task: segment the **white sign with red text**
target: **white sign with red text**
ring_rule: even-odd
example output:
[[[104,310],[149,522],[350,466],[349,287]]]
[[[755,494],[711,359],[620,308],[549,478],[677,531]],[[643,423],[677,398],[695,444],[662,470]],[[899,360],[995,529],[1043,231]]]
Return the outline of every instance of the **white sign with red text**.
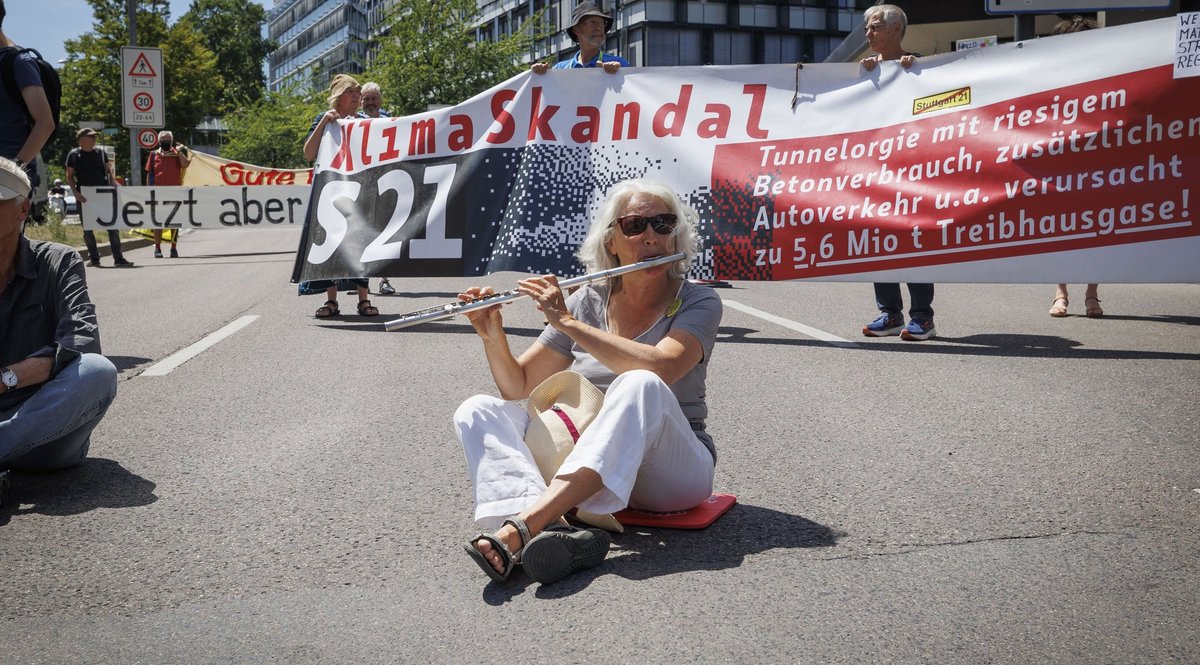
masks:
[[[1176,20],[1171,18],[920,58],[909,70],[889,61],[868,72],[857,63],[715,67],[625,68],[615,75],[596,70],[524,73],[454,107],[406,117],[338,121],[323,136],[313,179],[313,196],[293,280],[359,276],[474,275],[502,270],[575,274],[573,255],[608,190],[623,179],[650,178],[669,184],[699,212],[703,247],[693,277],[722,279],[950,282],[1200,282],[1200,191],[1200,78],[1174,78]],[[1111,58],[1113,43],[1123,44],[1121,58]]]

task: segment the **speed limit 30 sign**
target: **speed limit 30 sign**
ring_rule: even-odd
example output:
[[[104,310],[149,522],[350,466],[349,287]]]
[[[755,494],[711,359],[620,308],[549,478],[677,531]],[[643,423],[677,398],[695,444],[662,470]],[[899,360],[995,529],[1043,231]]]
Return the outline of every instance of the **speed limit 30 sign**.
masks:
[[[160,128],[165,125],[162,55],[161,49],[140,47],[122,47],[123,99],[123,124],[127,127],[151,127]]]

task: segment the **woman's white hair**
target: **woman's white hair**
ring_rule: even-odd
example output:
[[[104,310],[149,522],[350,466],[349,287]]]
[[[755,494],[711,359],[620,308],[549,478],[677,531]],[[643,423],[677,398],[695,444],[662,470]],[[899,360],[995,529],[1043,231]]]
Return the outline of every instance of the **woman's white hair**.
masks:
[[[864,23],[870,21],[875,15],[879,15],[884,24],[889,27],[898,24],[901,26],[901,35],[903,36],[906,31],[907,23],[907,18],[905,13],[900,7],[890,4],[880,4],[867,8],[864,12]]]
[[[663,183],[646,179],[636,179],[622,182],[613,187],[601,207],[576,255],[589,274],[619,266],[618,257],[607,250],[607,243],[614,233],[621,233],[616,226],[616,219],[634,195],[640,193],[651,195],[663,202],[677,218],[677,223],[666,242],[666,248],[670,253],[686,252],[686,259],[671,265],[671,276],[681,278],[687,274],[699,250],[698,213],[691,207],[684,203],[672,189]]]

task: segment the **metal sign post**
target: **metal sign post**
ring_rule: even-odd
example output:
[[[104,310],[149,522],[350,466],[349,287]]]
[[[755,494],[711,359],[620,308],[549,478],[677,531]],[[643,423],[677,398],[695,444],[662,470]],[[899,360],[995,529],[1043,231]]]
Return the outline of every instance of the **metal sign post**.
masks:
[[[157,48],[137,47],[122,47],[123,115],[123,125],[130,130],[131,183],[136,186],[141,184],[140,155],[137,137],[139,128],[162,128],[165,124],[165,98],[163,86],[162,50]]]

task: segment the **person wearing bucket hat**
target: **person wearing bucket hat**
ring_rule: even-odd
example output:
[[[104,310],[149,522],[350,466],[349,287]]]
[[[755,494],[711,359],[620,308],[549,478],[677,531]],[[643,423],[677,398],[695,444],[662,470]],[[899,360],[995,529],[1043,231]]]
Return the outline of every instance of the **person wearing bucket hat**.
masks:
[[[620,56],[604,53],[607,33],[611,30],[613,23],[611,16],[604,14],[594,2],[580,2],[575,7],[572,18],[572,24],[566,31],[569,37],[579,45],[580,50],[570,59],[554,64],[552,69],[601,68],[608,73],[615,74],[622,66],[629,67],[630,63]],[[536,74],[543,74],[551,67],[545,63],[534,63],[530,69]]]
[[[707,430],[706,377],[722,311],[720,299],[711,289],[693,284],[684,278],[698,249],[697,213],[666,185],[644,179],[622,182],[610,191],[576,256],[590,273],[682,252],[682,261],[620,275],[605,284],[584,286],[567,298],[553,275],[520,280],[518,290],[532,299],[550,325],[520,357],[512,354],[498,306],[467,313],[479,337],[500,397],[479,394],[465,401],[454,414],[456,431],[463,446],[474,491],[475,523],[485,530],[464,545],[468,554],[492,580],[505,581],[519,564],[533,580],[548,583],[604,561],[611,538],[606,530],[569,527],[564,517],[574,509],[591,524],[605,524],[602,518],[627,506],[655,512],[686,511],[711,496],[716,451]],[[490,287],[471,287],[458,296],[466,301],[494,293]]]
[[[332,78],[327,99],[329,110],[318,115],[314,120],[303,146],[305,160],[314,161],[317,157],[323,134],[330,123],[336,128],[337,120],[357,117],[363,88],[356,79],[346,74],[337,74]],[[331,318],[341,314],[337,299],[340,280],[313,280],[301,283],[299,289],[302,295],[326,290],[327,301],[314,312],[315,318]],[[377,317],[380,311],[369,301],[369,279],[361,277],[346,280],[357,293],[358,299],[357,311],[360,316]]]

